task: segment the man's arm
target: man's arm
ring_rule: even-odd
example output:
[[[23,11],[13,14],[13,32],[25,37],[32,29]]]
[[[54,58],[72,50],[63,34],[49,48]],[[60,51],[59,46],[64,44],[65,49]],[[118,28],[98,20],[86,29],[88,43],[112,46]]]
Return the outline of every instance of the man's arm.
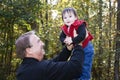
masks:
[[[81,43],[79,43],[80,45],[76,45],[72,52],[72,54],[70,60],[68,61],[68,65],[63,68],[65,69],[66,68],[66,73],[64,75],[66,74],[70,77],[65,77],[68,79],[66,80],[73,78],[78,78],[82,71],[82,68],[84,60],[84,54],[83,47],[82,49]],[[70,71],[67,72],[68,69]]]
[[[48,66],[49,66],[47,70],[47,74],[49,74],[49,78],[55,80],[70,80],[74,78],[76,78],[81,74],[82,70],[83,63],[84,59],[84,53],[83,48],[79,45],[75,46],[75,47],[73,51],[70,59],[68,60],[70,61],[66,61],[54,62],[50,62]]]

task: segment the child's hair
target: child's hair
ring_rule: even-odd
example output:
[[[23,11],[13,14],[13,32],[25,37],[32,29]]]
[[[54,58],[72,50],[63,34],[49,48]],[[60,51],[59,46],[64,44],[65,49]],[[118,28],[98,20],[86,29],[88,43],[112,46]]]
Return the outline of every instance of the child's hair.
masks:
[[[67,7],[69,8],[65,8],[62,12],[62,19],[63,21],[63,16],[67,11],[67,13],[72,12],[73,12],[73,13],[77,18],[77,13],[75,9],[71,7]]]

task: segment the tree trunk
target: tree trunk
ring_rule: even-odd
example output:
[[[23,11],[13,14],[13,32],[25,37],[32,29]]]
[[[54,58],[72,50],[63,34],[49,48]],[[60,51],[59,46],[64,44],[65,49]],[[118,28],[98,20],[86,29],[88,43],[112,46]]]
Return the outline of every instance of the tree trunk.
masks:
[[[111,4],[111,0],[109,0],[109,24],[108,33],[110,38],[109,39],[109,47],[108,60],[108,66],[107,70],[108,68],[107,73],[107,79],[110,80],[111,80],[111,73],[110,75],[111,71],[110,68],[111,70],[111,53],[112,49],[111,46],[112,48],[111,44],[111,40],[112,42],[111,37],[111,27],[112,29],[111,24],[112,24],[111,21],[112,11]]]
[[[46,53],[48,53],[48,49],[49,41],[49,34],[48,21],[48,10],[47,6],[48,8],[47,3],[48,5],[48,0],[45,0],[46,6],[46,12],[45,17],[46,21],[45,28],[45,33],[46,35],[45,38],[46,36],[45,41],[46,46],[45,47]],[[48,33],[46,33],[46,32],[47,32]]]
[[[98,23],[99,29],[99,51],[98,64],[98,68],[99,72],[98,70],[99,77],[98,80],[101,80],[102,78],[102,57],[101,56],[103,52],[102,43],[102,4],[103,4],[102,0],[99,0],[99,15],[98,20],[99,18],[99,25]]]
[[[120,0],[118,0],[117,14],[117,27],[116,31],[117,29],[116,38],[116,50],[115,57],[114,70],[114,80],[119,80],[119,76],[120,78],[119,73],[119,62],[120,48]]]

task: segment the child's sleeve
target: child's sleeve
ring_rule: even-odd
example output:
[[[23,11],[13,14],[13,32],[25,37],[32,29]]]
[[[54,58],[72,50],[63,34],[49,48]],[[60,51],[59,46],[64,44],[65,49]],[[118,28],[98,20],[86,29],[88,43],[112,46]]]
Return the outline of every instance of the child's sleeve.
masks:
[[[65,33],[62,31],[60,35],[60,40],[62,43],[63,46],[65,44],[64,41],[66,37]]]
[[[76,37],[72,38],[73,44],[78,44],[85,39],[86,35],[86,25],[84,23],[78,27],[77,33],[78,35]]]

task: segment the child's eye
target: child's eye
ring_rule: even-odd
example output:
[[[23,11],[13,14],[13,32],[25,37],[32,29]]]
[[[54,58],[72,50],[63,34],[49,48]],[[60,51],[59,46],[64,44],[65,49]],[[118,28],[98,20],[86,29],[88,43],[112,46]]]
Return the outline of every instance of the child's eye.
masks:
[[[65,20],[67,17],[64,17]]]

